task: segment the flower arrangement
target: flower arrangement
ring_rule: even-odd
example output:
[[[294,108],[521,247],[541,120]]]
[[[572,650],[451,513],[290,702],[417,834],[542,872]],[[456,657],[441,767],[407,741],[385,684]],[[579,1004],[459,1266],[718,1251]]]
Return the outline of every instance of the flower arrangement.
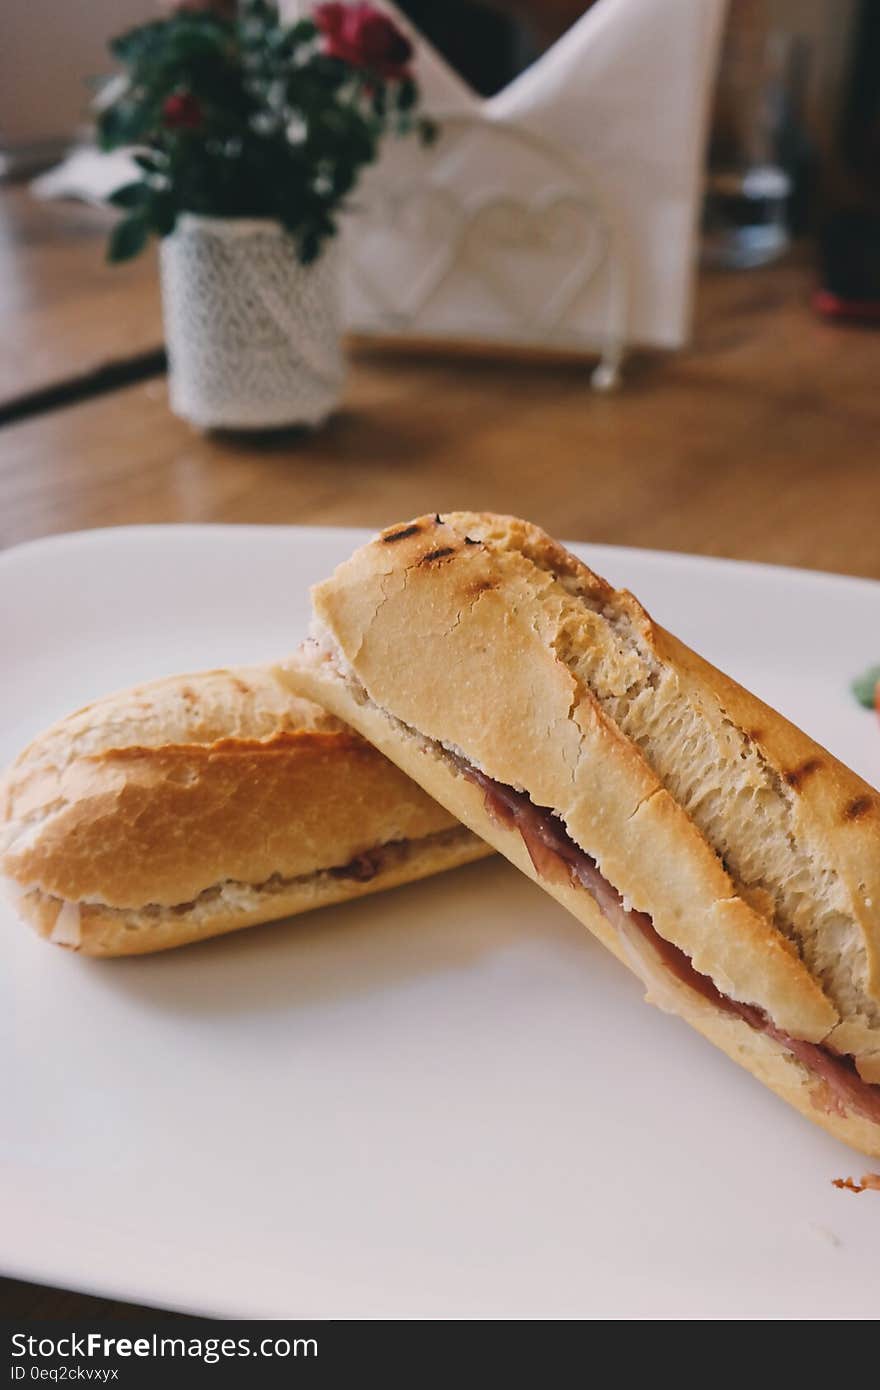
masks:
[[[152,232],[164,237],[173,230],[179,214],[187,212],[222,218],[272,218],[292,235],[302,264],[313,262],[336,229],[335,215],[354,185],[362,168],[376,158],[380,139],[387,131],[433,139],[433,125],[416,111],[419,95],[411,69],[412,47],[388,15],[367,3],[318,5],[310,18],[284,24],[274,0],[178,0],[168,15],[122,34],[109,47],[126,71],[106,92],[98,114],[99,141],[105,150],[132,146],[141,177],[119,189],[110,200],[126,212],[111,234],[108,258],[122,261],[139,253]]]

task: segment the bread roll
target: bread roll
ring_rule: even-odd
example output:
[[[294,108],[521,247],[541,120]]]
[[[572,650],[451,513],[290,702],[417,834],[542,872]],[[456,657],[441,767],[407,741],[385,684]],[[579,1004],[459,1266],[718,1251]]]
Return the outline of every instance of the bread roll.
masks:
[[[268,668],[243,668],[162,679],[98,701],[56,724],[28,747],[12,766],[0,793],[1,865],[20,913],[47,939],[92,956],[115,956],[157,951],[393,887],[479,858],[490,851],[356,734],[307,699],[297,696]]]
[[[645,981],[650,999],[684,1018],[807,1115],[866,1153],[880,1155],[880,958],[880,795],[811,739],[659,627],[631,595],[615,590],[556,542],[527,522],[485,514],[456,513],[392,526],[315,589],[316,636],[303,653],[308,673],[298,686],[352,725],[438,801],[559,900]]]

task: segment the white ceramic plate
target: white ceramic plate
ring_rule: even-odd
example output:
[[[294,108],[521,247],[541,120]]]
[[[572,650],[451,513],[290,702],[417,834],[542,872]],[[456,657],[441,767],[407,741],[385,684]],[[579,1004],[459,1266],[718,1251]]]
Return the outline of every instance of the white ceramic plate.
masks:
[[[835,1191],[830,1180],[871,1166],[811,1126],[679,1022],[641,1004],[639,984],[540,891],[503,863],[490,861],[415,887],[153,959],[95,963],[43,944],[3,906],[0,928],[0,1262],[6,1274],[192,1311],[241,1316],[370,1317],[834,1318],[875,1316],[880,1197]],[[0,555],[1,759],[56,717],[109,689],[173,671],[270,658],[291,649],[308,624],[307,587],[352,550],[361,533],[321,529],[176,527],[106,530],[33,543]],[[880,783],[880,727],[848,695],[848,679],[880,656],[880,584],[680,556],[576,546],[599,570],[642,596],[660,620],[803,725],[876,784]]]

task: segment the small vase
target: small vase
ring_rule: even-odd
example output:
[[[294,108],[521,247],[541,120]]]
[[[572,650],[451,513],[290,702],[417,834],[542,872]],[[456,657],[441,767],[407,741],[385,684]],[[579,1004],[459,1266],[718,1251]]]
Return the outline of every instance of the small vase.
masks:
[[[269,219],[227,219],[185,214],[179,217],[174,232],[162,240],[160,261],[171,409],[200,428],[258,429],[322,423],[338,403],[344,380],[344,365],[340,339],[338,245],[332,241],[313,264],[304,267],[298,260],[294,241],[279,224]]]

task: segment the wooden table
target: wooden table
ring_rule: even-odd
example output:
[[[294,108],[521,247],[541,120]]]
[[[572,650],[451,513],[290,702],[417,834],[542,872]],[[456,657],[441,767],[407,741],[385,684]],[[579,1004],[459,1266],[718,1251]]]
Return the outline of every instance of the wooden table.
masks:
[[[54,532],[136,522],[219,521],[382,525],[427,510],[480,506],[522,513],[571,538],[723,555],[880,576],[880,333],[824,324],[808,308],[809,270],[795,264],[702,281],[694,347],[678,357],[644,353],[631,362],[622,392],[605,398],[590,392],[584,365],[506,361],[356,348],[345,406],[323,432],[261,436],[201,436],[168,413],[163,377],[112,391],[9,425],[0,433],[0,545]],[[117,317],[126,319],[129,295],[142,306],[143,287],[119,269]],[[43,309],[47,333],[55,320]]]
[[[428,356],[357,347],[344,407],[322,432],[255,437],[201,436],[169,415],[161,376],[44,412],[0,429],[0,544],[72,529],[140,522],[213,521],[382,525],[428,510],[483,507],[522,513],[571,538],[730,556],[880,577],[880,333],[830,326],[809,310],[810,273],[803,259],[782,266],[701,280],[694,347],[678,357],[639,354],[630,365],[623,390],[610,398],[593,395],[583,364],[487,360],[448,353]],[[14,312],[34,359],[17,364],[7,342],[5,371],[30,390],[75,378],[83,362],[112,361],[159,341],[151,266],[96,271],[94,253],[102,228],[85,229],[82,209],[62,207],[36,213],[15,193],[0,195],[0,216],[40,228],[40,244],[7,247],[13,271],[21,258],[31,287]],[[0,1307],[24,1315],[84,1316],[109,1311],[92,1300],[0,1282]]]
[[[35,200],[24,186],[6,186],[0,197],[0,419],[161,368],[163,338],[154,251],[122,270],[106,263],[104,247],[114,213],[76,203],[48,203]]]

